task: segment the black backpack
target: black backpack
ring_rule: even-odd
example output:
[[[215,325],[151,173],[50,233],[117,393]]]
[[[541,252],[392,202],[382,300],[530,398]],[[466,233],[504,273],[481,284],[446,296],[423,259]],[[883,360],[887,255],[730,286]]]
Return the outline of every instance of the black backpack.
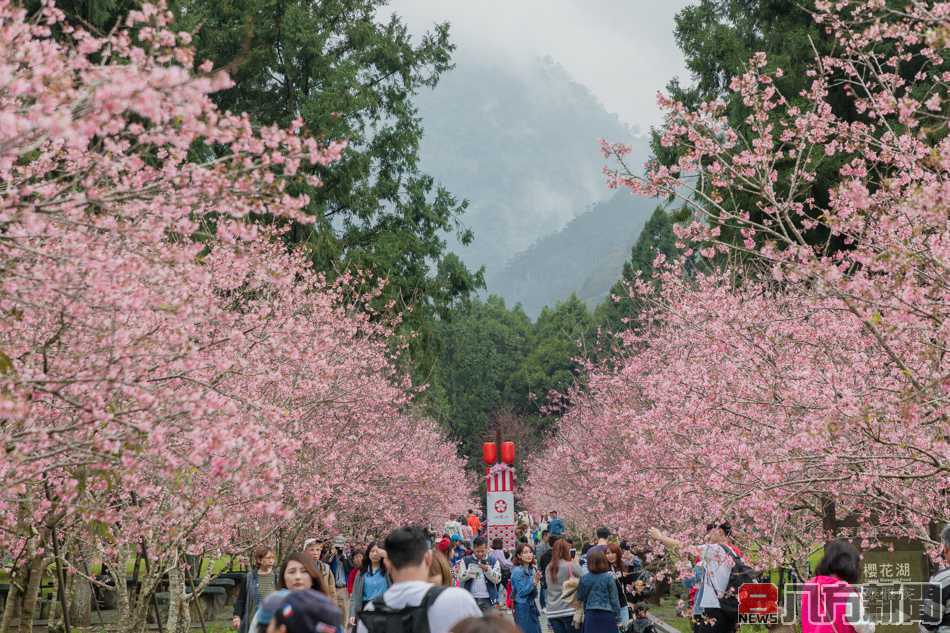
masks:
[[[400,609],[394,609],[386,605],[383,594],[372,601],[373,610],[363,610],[358,617],[370,633],[430,633],[427,610],[447,587],[433,586],[426,593],[421,603],[417,606],[407,606]]]
[[[734,561],[734,565],[730,571],[728,583],[725,591],[719,596],[720,608],[727,613],[732,614],[738,614],[738,594],[739,590],[743,584],[756,582],[758,578],[755,570],[748,565],[728,546],[722,545],[723,548]]]

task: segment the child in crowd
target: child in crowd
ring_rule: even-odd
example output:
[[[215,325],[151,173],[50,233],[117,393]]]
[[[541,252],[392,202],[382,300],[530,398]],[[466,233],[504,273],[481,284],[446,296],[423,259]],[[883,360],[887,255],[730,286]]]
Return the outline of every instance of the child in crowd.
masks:
[[[628,624],[627,633],[657,633],[652,620],[649,616],[648,607],[643,603],[639,603],[634,606],[634,619]]]

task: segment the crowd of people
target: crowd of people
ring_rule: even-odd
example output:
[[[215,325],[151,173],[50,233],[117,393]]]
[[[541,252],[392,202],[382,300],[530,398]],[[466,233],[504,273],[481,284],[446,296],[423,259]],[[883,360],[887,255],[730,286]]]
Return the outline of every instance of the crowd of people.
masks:
[[[308,538],[300,551],[289,554],[277,569],[275,551],[264,546],[254,551],[253,564],[235,604],[233,626],[241,633],[311,633],[315,632],[378,633],[541,633],[541,613],[554,633],[656,633],[646,602],[656,589],[654,579],[630,547],[602,526],[591,543],[580,543],[567,535],[562,522],[553,512],[533,526],[525,525],[513,549],[506,549],[501,539],[486,540],[486,528],[474,511],[445,523],[442,535],[415,526],[396,529],[383,540],[352,547],[341,539],[331,542]],[[732,525],[726,522],[708,524],[704,542],[688,546],[655,529],[649,530],[649,539],[690,560],[693,572],[681,582],[689,591],[688,614],[695,633],[735,633],[738,629],[736,591],[743,583],[755,581],[758,572],[747,565],[742,552],[732,539]],[[874,626],[864,615],[858,583],[862,563],[858,550],[848,541],[834,541],[826,545],[822,558],[801,602],[803,633],[874,633]],[[921,633],[950,633],[950,572],[949,568],[936,575],[924,602]],[[826,605],[828,591],[843,596],[848,610]],[[943,557],[950,563],[950,526],[942,531]]]
[[[269,547],[260,547],[254,552],[252,564],[235,602],[232,626],[241,633],[381,633],[395,631],[427,633],[516,633],[514,626],[498,614],[483,619],[485,609],[477,603],[470,590],[462,587],[447,558],[433,548],[431,532],[418,527],[402,527],[391,532],[384,541],[373,541],[360,548],[338,541],[331,544],[319,539],[307,539],[300,550],[290,553],[279,568],[275,568],[276,552]]]
[[[598,530],[596,541],[582,546],[581,556],[556,513],[543,517],[540,523],[519,525],[516,547],[507,549],[502,539],[487,540],[486,527],[474,510],[445,523],[442,533],[411,527],[397,529],[382,540],[356,545],[339,538],[332,541],[315,538],[305,539],[300,550],[288,554],[278,569],[274,549],[259,546],[234,606],[233,627],[240,633],[260,633],[281,625],[280,604],[296,614],[306,609],[318,611],[326,626],[349,633],[392,632],[392,618],[402,618],[408,632],[458,633],[519,630],[525,633],[540,633],[542,610],[555,633],[566,633],[582,626],[589,633],[603,630],[598,623],[608,620],[625,625],[633,620],[631,606],[649,595],[648,576],[625,543],[608,542],[609,530]],[[289,597],[296,592],[315,593],[306,600]],[[426,613],[425,629],[418,621]],[[466,622],[466,618],[480,618],[478,623]],[[638,613],[645,621],[645,607]],[[642,626],[636,633],[649,633]]]
[[[550,512],[535,522],[523,517],[516,529],[516,544],[513,550],[506,550],[502,539],[495,538],[489,543],[480,518],[470,510],[468,516],[446,521],[442,537],[435,542],[437,551],[447,557],[452,568],[454,582],[472,594],[483,613],[510,612],[520,629],[526,633],[540,633],[542,612],[554,633],[568,633],[581,627],[588,632],[627,630],[638,633],[648,633],[652,627],[645,602],[654,590],[653,577],[628,545],[611,534],[609,528],[599,528],[594,541],[589,543],[574,542],[568,537],[565,524],[556,512]],[[612,591],[606,588],[608,579]]]

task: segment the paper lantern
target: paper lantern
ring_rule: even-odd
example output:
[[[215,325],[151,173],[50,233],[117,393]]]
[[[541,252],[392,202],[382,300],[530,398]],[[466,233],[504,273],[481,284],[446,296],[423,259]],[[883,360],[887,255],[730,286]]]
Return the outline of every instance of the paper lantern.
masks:
[[[490,466],[497,462],[497,446],[495,442],[485,442],[483,445],[483,459],[486,464]]]
[[[509,465],[513,465],[515,458],[515,446],[514,442],[507,441],[502,443],[501,448],[501,457],[503,462]]]

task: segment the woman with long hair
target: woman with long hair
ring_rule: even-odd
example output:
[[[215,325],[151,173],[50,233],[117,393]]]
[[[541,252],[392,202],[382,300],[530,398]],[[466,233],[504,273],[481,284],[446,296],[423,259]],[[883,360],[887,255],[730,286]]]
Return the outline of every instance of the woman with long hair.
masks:
[[[615,543],[607,543],[604,553],[609,565],[609,572],[613,577],[617,586],[618,598],[620,605],[620,617],[619,624],[623,631],[630,620],[630,612],[624,589],[624,584],[626,576],[626,571],[622,551],[619,545]]]
[[[825,545],[823,556],[816,569],[816,576],[806,582],[801,602],[802,612],[802,633],[873,633],[875,624],[865,619],[860,590],[856,587],[861,575],[861,563],[859,551],[850,543],[844,540],[836,540]]]
[[[278,578],[279,588],[294,591],[312,589],[329,596],[325,581],[315,562],[309,555],[302,552],[294,552],[287,557],[281,567]]]
[[[276,557],[273,549],[266,546],[258,546],[253,553],[253,564],[240,588],[233,610],[232,626],[240,633],[248,633],[250,624],[259,604],[270,594],[277,590],[278,580],[278,575],[275,570]]]
[[[362,611],[365,604],[371,601],[386,591],[390,585],[389,579],[384,565],[385,551],[381,542],[370,542],[367,547],[363,559],[362,566],[353,584],[353,591],[350,604],[349,623],[351,627],[356,625],[359,615]]]
[[[540,633],[540,615],[534,600],[538,594],[541,577],[534,559],[534,550],[531,545],[525,543],[518,546],[516,553],[515,567],[511,576],[512,593],[514,601],[514,621],[524,633]]]
[[[449,561],[443,553],[434,549],[432,552],[432,560],[429,570],[429,582],[434,585],[448,587],[455,585],[452,569]]]
[[[584,614],[583,633],[618,633],[618,622],[620,618],[620,604],[616,583],[610,571],[610,566],[604,553],[596,550],[588,556],[588,574],[582,577],[579,583],[577,593],[578,599],[584,603]]]
[[[579,563],[572,558],[570,543],[565,539],[558,538],[552,547],[551,554],[551,559],[546,568],[546,599],[545,614],[554,633],[574,633],[573,618],[575,609],[564,596],[564,584],[572,578],[578,580],[585,573]]]

